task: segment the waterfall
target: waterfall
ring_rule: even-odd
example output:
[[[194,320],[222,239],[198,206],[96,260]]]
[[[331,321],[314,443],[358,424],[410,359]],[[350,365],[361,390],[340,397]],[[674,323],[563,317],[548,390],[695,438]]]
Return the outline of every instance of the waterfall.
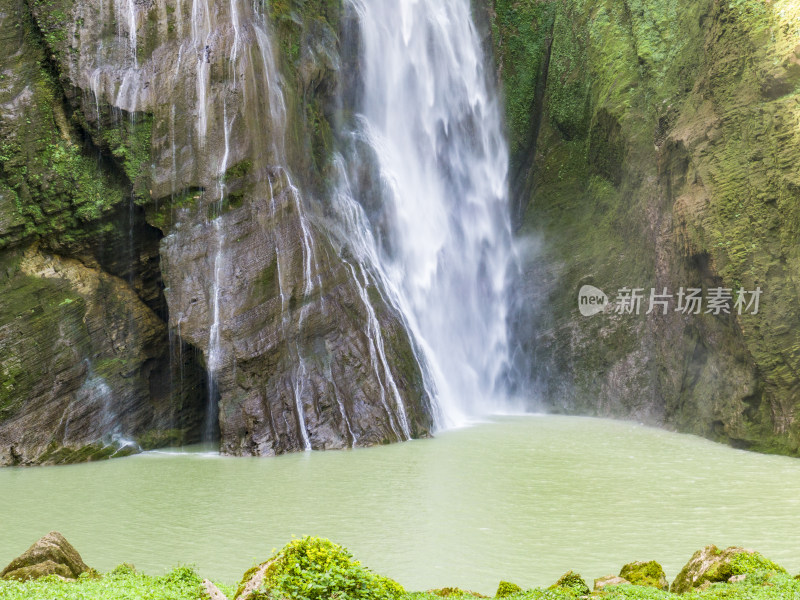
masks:
[[[497,97],[484,67],[486,61],[470,11],[470,0],[347,0],[357,18],[360,44],[358,60],[362,67],[356,118],[347,126],[335,206],[345,221],[348,243],[355,255],[374,272],[391,303],[401,312],[412,335],[428,390],[438,405],[438,426],[455,426],[473,417],[504,408],[501,380],[508,363],[506,276],[513,254],[507,192],[508,156]]]

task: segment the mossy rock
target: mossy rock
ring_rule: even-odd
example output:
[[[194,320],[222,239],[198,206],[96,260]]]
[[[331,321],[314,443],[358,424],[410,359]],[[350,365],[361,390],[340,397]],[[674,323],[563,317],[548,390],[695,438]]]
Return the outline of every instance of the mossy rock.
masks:
[[[708,583],[727,582],[734,576],[763,572],[773,572],[786,573],[785,569],[754,551],[738,547],[732,547],[722,550],[712,545],[696,552],[674,580],[670,589],[674,593],[684,593]]]
[[[505,581],[501,581],[498,586],[496,594],[496,598],[504,598],[520,592],[522,592],[522,588],[519,586],[513,583]]]
[[[550,589],[552,590],[557,589],[568,590],[579,596],[583,596],[588,595],[591,591],[586,583],[580,575],[570,570],[561,577]]]
[[[647,562],[634,562],[626,564],[620,571],[619,576],[634,585],[652,587],[662,590],[669,590],[669,583],[662,567],[657,561],[649,561]]]
[[[12,561],[0,574],[0,578],[11,580],[26,581],[52,575],[56,575],[65,579],[77,579],[82,573],[89,572],[90,568],[85,564],[77,550],[58,532],[51,532],[33,544],[27,551]]]

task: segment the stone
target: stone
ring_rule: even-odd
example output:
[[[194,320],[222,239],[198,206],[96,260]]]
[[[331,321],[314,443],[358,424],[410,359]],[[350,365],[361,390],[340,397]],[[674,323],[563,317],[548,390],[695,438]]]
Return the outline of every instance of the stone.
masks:
[[[576,595],[581,596],[588,595],[591,591],[580,575],[570,570],[561,577],[550,589],[564,588],[573,591]]]
[[[594,590],[595,592],[603,590],[603,588],[613,586],[629,584],[632,583],[622,577],[615,575],[608,575],[594,580]]]
[[[627,580],[634,585],[653,587],[662,590],[669,590],[669,584],[662,567],[657,561],[649,561],[647,562],[635,562],[627,564],[620,571],[619,576]]]
[[[242,579],[233,600],[248,600],[261,586],[264,581],[267,571],[274,562],[274,558],[254,567],[246,572]]]
[[[731,547],[721,550],[714,545],[710,545],[696,552],[673,581],[670,591],[680,594],[718,582],[727,582],[733,577],[759,571],[771,571],[786,572],[783,568],[764,557],[755,551],[739,547]]]
[[[56,1],[37,5],[27,20],[10,0],[0,0],[5,18],[0,24],[0,36],[24,45],[0,58],[0,69],[11,74],[0,91],[0,137],[9,141],[44,138],[72,149],[72,139],[92,146],[91,165],[100,164],[97,180],[116,184],[114,198],[86,217],[59,238],[61,224],[78,212],[69,202],[45,205],[45,192],[0,173],[0,276],[0,324],[0,337],[13,342],[0,347],[0,465],[75,462],[117,456],[167,443],[185,443],[219,435],[222,454],[268,456],[287,452],[369,446],[431,435],[434,411],[406,325],[373,276],[363,270],[326,225],[329,209],[315,192],[312,140],[307,109],[316,111],[315,132],[332,111],[339,69],[339,13],[308,5],[298,26],[299,62],[283,75],[276,72],[279,49],[261,10],[243,2],[235,18],[231,13],[239,3],[210,3],[208,18],[195,18],[188,3],[168,12],[157,2],[131,2],[131,14],[113,31],[107,28],[108,11],[100,0]],[[125,219],[109,224],[124,244],[110,249],[102,236],[85,239],[94,224],[120,208]],[[15,211],[18,200],[48,214],[35,236],[25,232],[41,223],[21,222]],[[31,269],[19,273],[17,255],[31,247]],[[37,147],[18,152],[20,174],[28,157],[41,155]],[[201,42],[182,23],[202,22]],[[205,410],[208,397],[217,397],[218,416]],[[61,170],[45,169],[52,190]],[[43,84],[29,85],[30,72],[46,78]],[[27,118],[47,131],[28,131]],[[206,371],[214,372],[211,391],[207,390]],[[201,357],[184,370],[188,355]],[[187,60],[188,55],[201,53],[204,61]],[[129,257],[128,243],[142,252]],[[47,77],[39,72],[47,54]],[[62,238],[82,234],[71,245]],[[50,96],[38,97],[45,82]]]
[[[595,3],[529,3],[547,26],[523,30],[522,18],[535,19],[512,3],[496,9],[493,37],[507,96],[513,164],[520,167],[521,193],[512,201],[526,208],[517,223],[527,246],[521,257],[523,271],[509,331],[520,346],[521,370],[529,369],[531,380],[541,382],[543,407],[562,413],[624,418],[728,442],[738,448],[798,456],[800,429],[796,373],[800,372],[800,313],[796,283],[800,267],[797,250],[800,137],[792,95],[777,98],[797,82],[794,12],[729,10],[730,4],[704,0],[682,3],[678,18],[659,21],[655,16],[677,5],[669,0],[652,0],[646,17],[624,15],[623,2],[612,2],[602,24],[595,16]],[[667,314],[645,315],[650,288],[675,294],[685,287],[763,289],[759,314],[687,315],[676,312],[675,297]],[[612,295],[623,286],[645,288],[645,305],[638,318],[582,317],[575,300],[582,284],[592,284]],[[528,48],[524,60],[509,54],[517,41]],[[768,40],[759,31],[767,21],[776,35]],[[537,85],[518,86],[518,77],[537,81]],[[558,373],[559,377],[539,378],[542,372]]]
[[[204,600],[228,600],[227,596],[217,587],[214,583],[207,579],[204,579],[202,583],[203,592],[205,596]]]
[[[521,587],[513,583],[505,581],[501,581],[498,586],[498,588],[495,597],[498,598],[504,598],[512,595],[522,591]]]
[[[19,557],[13,560],[0,574],[0,578],[25,581],[51,575],[57,575],[66,579],[77,579],[81,574],[90,570],[88,566],[84,563],[78,551],[58,532],[54,531],[41,538]]]

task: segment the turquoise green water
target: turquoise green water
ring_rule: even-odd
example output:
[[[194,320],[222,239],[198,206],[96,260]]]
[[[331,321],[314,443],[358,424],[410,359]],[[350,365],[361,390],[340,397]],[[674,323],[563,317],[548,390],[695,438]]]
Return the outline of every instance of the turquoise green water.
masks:
[[[255,562],[263,560],[294,535],[323,535],[347,546],[364,564],[403,583],[410,590],[453,585],[493,594],[499,579],[510,579],[524,586],[549,585],[570,568],[590,579],[614,572],[631,560],[659,560],[672,578],[695,550],[707,544],[750,546],[796,572],[800,571],[800,460],[746,453],[695,438],[624,423],[591,419],[534,416],[508,418],[438,435],[436,439],[363,450],[286,456],[275,459],[235,459],[200,453],[171,454],[153,453],[101,463],[63,467],[0,470],[0,567],[49,530],[58,529],[78,548],[87,563],[104,571],[124,561],[155,575],[176,564],[194,563],[202,575],[233,583]]]

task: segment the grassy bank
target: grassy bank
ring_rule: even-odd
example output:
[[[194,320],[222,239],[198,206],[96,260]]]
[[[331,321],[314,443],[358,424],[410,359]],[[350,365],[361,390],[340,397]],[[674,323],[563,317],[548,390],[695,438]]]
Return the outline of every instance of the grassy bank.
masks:
[[[218,590],[232,600],[437,600],[444,597],[469,599],[484,596],[455,588],[417,592],[405,591],[401,584],[367,570],[345,549],[327,540],[316,538],[305,538],[291,542],[266,562],[255,566],[246,573],[237,588],[218,584]],[[524,590],[510,582],[500,582],[496,597],[512,600],[574,600],[578,598],[601,598],[611,600],[668,600],[675,597],[690,600],[786,600],[800,598],[800,579],[791,577],[779,566],[756,554],[736,554],[734,560],[709,569],[695,580],[698,588],[679,595],[665,590],[666,581],[658,563],[638,563],[638,575],[626,565],[622,572],[635,583],[610,586],[592,592],[579,575],[570,572],[549,588]],[[0,600],[114,600],[131,599],[162,600],[198,600],[209,597],[202,577],[191,567],[181,566],[162,576],[150,576],[137,572],[132,566],[122,565],[107,574],[88,571],[73,582],[54,576],[27,581],[0,580]],[[685,576],[691,561],[678,577]],[[651,578],[653,565],[659,573]],[[732,573],[734,583],[726,582]],[[726,581],[711,583],[721,577]],[[713,550],[721,556],[725,552]]]

